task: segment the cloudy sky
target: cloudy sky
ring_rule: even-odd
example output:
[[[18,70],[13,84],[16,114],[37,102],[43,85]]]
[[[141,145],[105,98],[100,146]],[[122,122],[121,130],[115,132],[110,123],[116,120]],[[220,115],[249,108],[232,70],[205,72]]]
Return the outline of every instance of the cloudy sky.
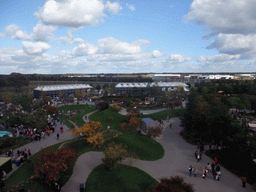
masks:
[[[137,73],[144,72],[148,73],[197,72],[256,72],[256,1],[252,0],[164,0],[157,1],[149,0],[44,0],[37,1],[33,0],[0,0],[0,74],[9,74],[13,72],[18,72],[26,74],[35,73],[53,74],[70,73]]]

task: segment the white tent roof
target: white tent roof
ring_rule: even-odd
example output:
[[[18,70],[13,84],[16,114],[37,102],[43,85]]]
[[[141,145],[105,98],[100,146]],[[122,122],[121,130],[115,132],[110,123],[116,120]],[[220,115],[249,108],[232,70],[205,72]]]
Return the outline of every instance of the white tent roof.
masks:
[[[94,88],[88,84],[67,84],[65,85],[54,85],[40,86],[34,89],[34,90],[43,91],[47,91],[62,90],[77,89],[89,89]]]

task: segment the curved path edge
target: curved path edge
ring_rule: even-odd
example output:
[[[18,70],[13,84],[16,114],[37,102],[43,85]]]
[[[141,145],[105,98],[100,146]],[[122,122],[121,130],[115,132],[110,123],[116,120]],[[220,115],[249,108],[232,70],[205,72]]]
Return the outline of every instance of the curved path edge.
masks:
[[[166,177],[175,176],[179,175],[184,177],[185,182],[192,183],[196,192],[253,192],[252,186],[247,184],[247,188],[242,188],[241,180],[225,168],[221,167],[222,177],[221,175],[220,181],[213,180],[212,175],[208,174],[205,180],[201,178],[202,170],[208,163],[213,161],[208,156],[204,155],[199,163],[195,159],[194,154],[196,147],[186,142],[178,133],[182,129],[180,126],[180,120],[177,118],[172,118],[173,125],[171,129],[169,127],[169,123],[167,120],[164,125],[166,128],[164,131],[162,138],[158,139],[158,141],[163,147],[165,151],[165,154],[163,158],[155,161],[151,161],[137,160],[129,158],[125,159],[122,163],[136,167],[144,171],[157,180]],[[95,152],[91,151],[84,154],[79,157],[76,162],[73,171],[73,173],[69,181],[62,187],[62,192],[74,192],[78,191],[80,185],[85,183],[91,171],[96,167],[102,163],[102,159],[104,156],[103,152]],[[191,165],[198,168],[197,177],[189,177],[188,168]]]

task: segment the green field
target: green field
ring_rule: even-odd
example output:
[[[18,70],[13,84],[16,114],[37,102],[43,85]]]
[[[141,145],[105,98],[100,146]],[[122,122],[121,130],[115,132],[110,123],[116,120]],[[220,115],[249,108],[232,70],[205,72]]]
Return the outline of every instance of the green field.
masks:
[[[151,118],[155,120],[166,120],[168,116],[169,117],[172,117],[170,118],[177,117],[181,117],[184,113],[186,109],[170,109],[172,110],[168,110],[155,113],[147,115],[142,115],[142,118],[146,118],[147,117]]]
[[[121,164],[117,166],[117,168],[112,171],[107,171],[104,165],[105,164],[102,164],[93,169],[88,178],[85,185],[86,189],[86,192],[121,192],[119,191],[126,192],[145,192],[150,189],[151,186],[157,184],[158,182],[153,178],[145,172],[137,168],[126,165]]]

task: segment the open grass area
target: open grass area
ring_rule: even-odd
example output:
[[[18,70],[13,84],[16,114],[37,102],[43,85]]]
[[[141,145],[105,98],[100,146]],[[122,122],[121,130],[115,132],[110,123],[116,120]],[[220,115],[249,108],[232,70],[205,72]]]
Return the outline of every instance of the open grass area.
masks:
[[[93,170],[90,174],[86,182],[85,186],[86,188],[86,192],[121,192],[119,191],[126,192],[145,192],[150,189],[151,186],[157,184],[158,182],[153,178],[149,175],[143,171],[137,168],[121,164],[117,166],[117,168],[112,171],[107,171],[103,163],[95,168]]]
[[[121,132],[123,132],[124,131],[120,128],[120,124],[125,121],[126,117],[127,116],[122,115],[117,112],[114,111],[110,109],[106,109],[106,110],[96,112],[96,113],[93,114],[88,118],[93,121],[98,121],[102,123],[103,129],[107,129],[107,126],[110,126],[111,129],[117,130]],[[107,121],[109,120],[109,117],[111,117],[111,121]]]
[[[87,152],[92,151],[104,151],[105,147],[107,147],[110,142],[121,143],[127,146],[128,151],[132,152],[137,157],[142,160],[149,160],[153,161],[159,159],[161,159],[164,155],[164,150],[162,146],[158,142],[153,139],[149,139],[144,135],[137,133],[125,133],[120,129],[120,124],[125,121],[126,117],[118,113],[111,110],[112,109],[108,109],[103,111],[97,112],[90,116],[90,120],[100,121],[102,124],[105,131],[109,125],[111,129],[123,132],[123,134],[111,139],[107,140],[102,148],[93,148],[87,143],[85,138],[77,138],[69,141],[63,146],[67,146],[73,148],[79,156]],[[138,171],[138,169],[131,167],[127,170],[127,167],[122,165],[115,170],[121,175],[116,174],[117,178],[115,179],[121,184],[117,186],[115,190],[114,186],[106,189],[108,191],[120,191],[118,187],[121,186],[125,187],[125,191],[145,191],[151,184],[155,184],[158,182],[142,171]],[[33,175],[34,167],[34,160],[37,154],[34,154],[29,161],[20,166],[5,182],[6,186],[16,185],[21,182],[28,179]],[[73,106],[69,106],[58,109],[62,111],[75,110],[79,110],[82,112],[76,115],[77,121],[80,117],[82,119],[83,115],[95,110],[95,107],[90,107],[83,105],[77,105]],[[36,186],[36,191],[41,192],[45,191],[52,192],[52,190],[47,186],[42,185],[33,180],[32,180],[24,184],[25,190],[35,188]],[[70,165],[69,165],[68,169],[60,173],[60,179],[59,183],[63,186],[69,179],[73,173],[74,162]],[[108,175],[109,173],[107,171],[105,180],[112,180],[112,175]],[[51,146],[57,148],[63,143],[58,143],[58,144]],[[109,117],[111,117],[111,121],[109,121]],[[90,183],[93,185],[93,183],[95,180]],[[105,191],[103,190],[97,190],[100,191]],[[106,130],[106,135],[108,132]],[[96,180],[97,184],[99,182]]]
[[[75,111],[79,112],[75,115],[71,117],[71,121],[73,122],[77,122],[77,126],[79,127],[83,125],[84,123],[83,119],[82,119],[84,115],[93,111],[96,110],[96,107],[91,105],[72,105],[68,106],[63,106],[58,108],[58,109],[61,113],[63,111],[65,114],[68,111]],[[68,121],[66,117],[67,116],[62,115],[59,117],[62,122],[63,120],[65,124],[70,128],[71,128],[73,124]]]
[[[172,118],[175,117],[181,117],[184,113],[186,109],[170,109],[172,110],[163,111],[151,114],[146,115],[142,115],[142,118],[146,118],[147,117],[151,118],[155,120],[163,120],[167,119],[168,116]]]
[[[128,152],[129,151],[130,151],[136,154],[140,159],[141,160],[148,160],[152,161],[163,158],[164,154],[164,150],[161,144],[156,141],[157,140],[152,139],[148,139],[147,136],[138,133],[132,134],[134,133],[128,133],[119,136],[110,140],[105,143],[106,147],[108,144],[109,143],[114,142],[117,144],[122,144],[127,145]]]

